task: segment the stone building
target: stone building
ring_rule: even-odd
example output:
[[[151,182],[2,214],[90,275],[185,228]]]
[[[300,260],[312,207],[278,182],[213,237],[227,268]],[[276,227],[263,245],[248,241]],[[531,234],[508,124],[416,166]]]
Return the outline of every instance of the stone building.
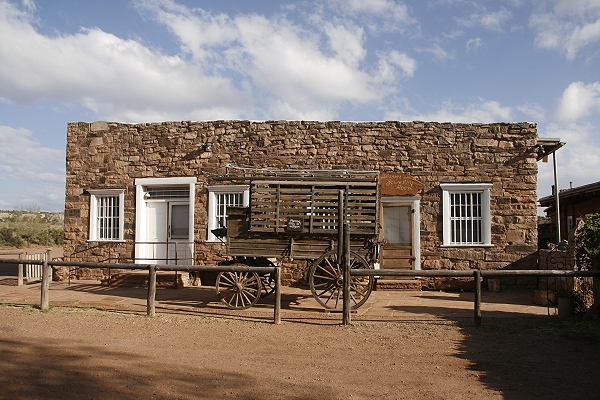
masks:
[[[77,122],[68,124],[64,255],[66,260],[174,263],[213,265],[223,259],[224,245],[210,231],[222,224],[226,206],[248,204],[248,186],[215,179],[229,165],[275,169],[345,169],[403,173],[414,183],[415,191],[402,196],[383,196],[381,200],[386,242],[409,250],[409,269],[472,269],[535,268],[537,237],[537,170],[536,159],[537,127],[530,123],[463,124],[424,122],[389,122],[241,121],[211,121],[128,124],[108,122]],[[283,259],[283,280],[288,283],[302,280],[306,264]]]

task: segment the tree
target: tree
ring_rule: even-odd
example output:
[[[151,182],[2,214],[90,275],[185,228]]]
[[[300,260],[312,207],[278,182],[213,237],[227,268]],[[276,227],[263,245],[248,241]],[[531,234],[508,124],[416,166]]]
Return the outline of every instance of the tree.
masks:
[[[576,260],[578,268],[600,271],[600,214],[596,213],[586,217],[585,224],[577,230],[575,237],[576,253]],[[594,303],[590,312],[597,316],[600,311],[600,277],[593,277],[593,285]]]

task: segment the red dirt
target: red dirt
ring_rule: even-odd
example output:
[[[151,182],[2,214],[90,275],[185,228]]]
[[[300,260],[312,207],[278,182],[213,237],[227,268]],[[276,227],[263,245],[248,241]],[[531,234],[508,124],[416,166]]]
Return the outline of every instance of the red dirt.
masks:
[[[358,322],[346,327],[319,320],[284,320],[281,325],[226,317],[211,317],[180,314],[162,314],[154,318],[128,312],[56,307],[45,313],[31,307],[0,306],[0,399],[126,399],[137,398],[158,399],[229,398],[254,399],[346,399],[350,398],[423,399],[529,399],[534,398],[597,399],[600,387],[597,375],[600,364],[600,328],[598,322],[559,321],[553,318],[487,318],[480,329],[464,322],[438,320],[422,321]]]

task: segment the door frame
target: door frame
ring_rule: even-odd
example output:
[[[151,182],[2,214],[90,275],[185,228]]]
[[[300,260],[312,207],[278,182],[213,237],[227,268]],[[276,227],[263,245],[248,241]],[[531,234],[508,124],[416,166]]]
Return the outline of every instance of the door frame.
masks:
[[[145,246],[137,244],[146,242],[146,234],[147,230],[146,219],[146,205],[148,201],[145,197],[146,192],[145,188],[151,187],[180,186],[189,186],[189,196],[187,200],[189,208],[188,223],[188,241],[191,242],[190,249],[193,256],[195,259],[194,246],[194,221],[195,199],[195,185],[197,181],[197,177],[177,177],[173,178],[141,178],[135,179],[136,192],[135,217],[135,242],[134,257],[135,263],[147,263],[147,261],[137,259],[145,257]],[[173,199],[174,203],[178,201],[185,202],[183,199]]]
[[[386,204],[391,205],[410,206],[413,211],[412,243],[414,257],[413,270],[421,270],[420,253],[420,196],[382,196],[381,201],[381,210],[380,214],[383,219],[383,208]],[[382,224],[384,223],[382,219]]]

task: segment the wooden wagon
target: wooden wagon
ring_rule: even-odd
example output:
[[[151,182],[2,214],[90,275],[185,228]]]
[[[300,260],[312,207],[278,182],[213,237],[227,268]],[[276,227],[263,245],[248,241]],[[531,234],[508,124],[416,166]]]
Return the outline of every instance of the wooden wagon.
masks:
[[[227,227],[212,231],[219,236],[226,236],[226,254],[232,258],[231,263],[253,266],[272,266],[275,259],[310,260],[308,279],[313,297],[326,309],[342,308],[343,277],[342,256],[343,226],[347,226],[350,245],[350,258],[349,263],[351,268],[372,268],[378,257],[379,225],[379,173],[375,171],[332,170],[328,171],[279,171],[271,176],[264,174],[248,178],[250,189],[249,207],[227,207]],[[270,294],[273,290],[273,278],[269,275],[261,275],[251,272],[220,272],[216,280],[217,293],[221,301],[229,307],[239,309],[250,307],[257,302],[262,293]],[[374,284],[374,277],[353,277],[351,284],[351,301],[353,308],[358,308],[368,299]]]

